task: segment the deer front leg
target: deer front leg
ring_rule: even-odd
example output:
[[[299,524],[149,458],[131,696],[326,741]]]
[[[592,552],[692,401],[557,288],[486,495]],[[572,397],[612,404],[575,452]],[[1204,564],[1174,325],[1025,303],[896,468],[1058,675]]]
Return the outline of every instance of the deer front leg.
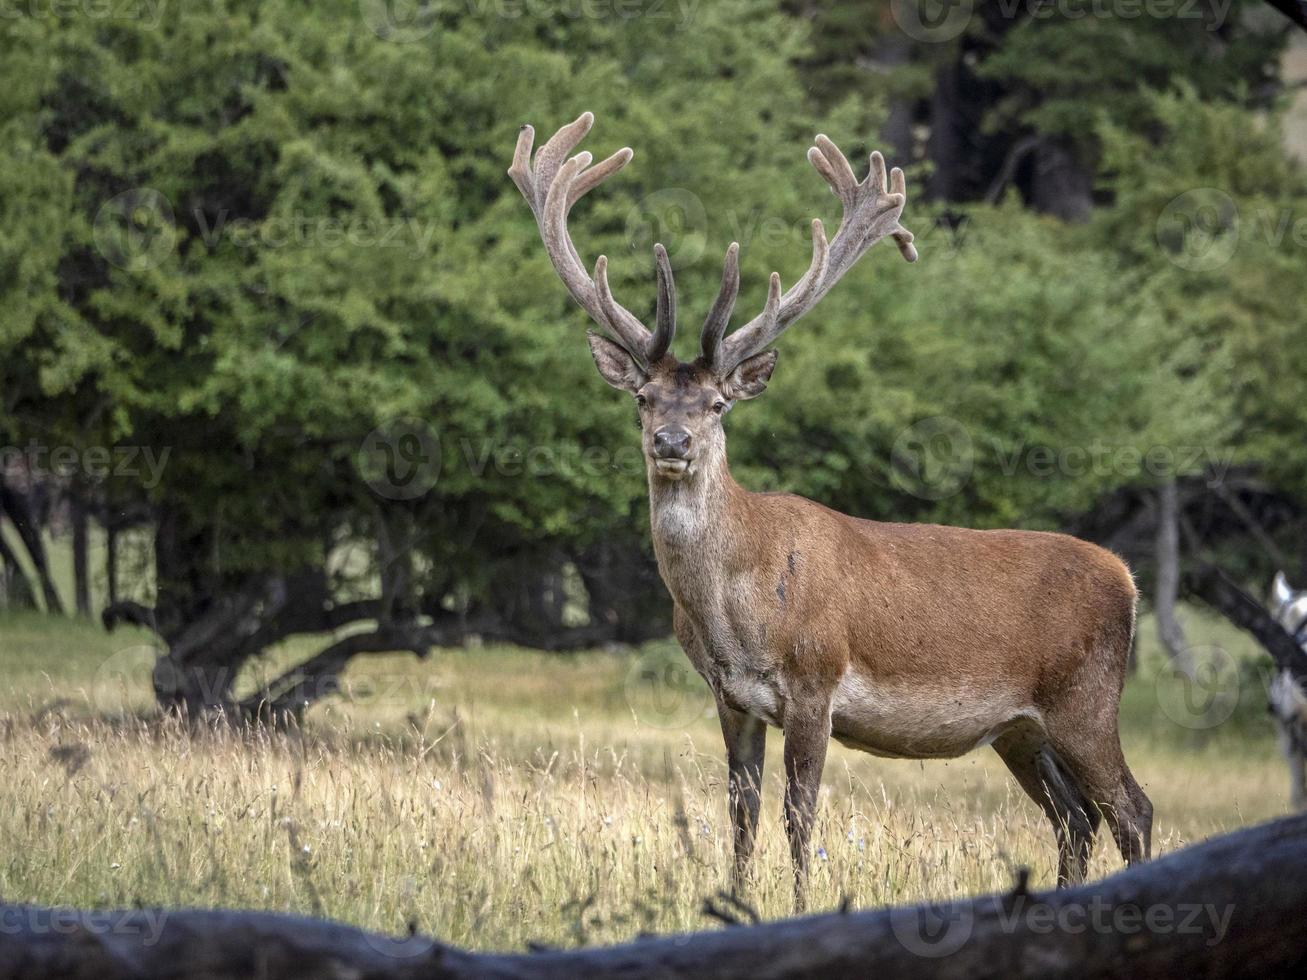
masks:
[[[748,866],[753,852],[759,815],[766,739],[766,724],[759,719],[733,709],[719,699],[717,703],[720,722],[727,752],[729,775],[728,799],[733,829],[734,861],[732,887],[735,894],[742,894],[747,881]]]
[[[795,913],[804,911],[811,831],[814,822],[819,788],[831,730],[830,701],[829,696],[791,703],[786,706],[784,721],[784,757],[786,772],[785,821],[792,856],[795,879]]]

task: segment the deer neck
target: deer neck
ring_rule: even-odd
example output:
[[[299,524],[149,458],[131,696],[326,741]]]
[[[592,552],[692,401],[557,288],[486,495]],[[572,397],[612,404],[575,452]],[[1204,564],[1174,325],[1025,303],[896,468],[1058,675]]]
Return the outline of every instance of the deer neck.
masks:
[[[734,481],[723,453],[718,460],[685,480],[671,481],[658,477],[651,467],[649,475],[651,528],[653,542],[661,576],[677,602],[689,610],[712,597],[717,591],[714,584],[722,582],[722,570],[725,565],[739,566],[741,541],[736,532],[747,508],[749,494]]]

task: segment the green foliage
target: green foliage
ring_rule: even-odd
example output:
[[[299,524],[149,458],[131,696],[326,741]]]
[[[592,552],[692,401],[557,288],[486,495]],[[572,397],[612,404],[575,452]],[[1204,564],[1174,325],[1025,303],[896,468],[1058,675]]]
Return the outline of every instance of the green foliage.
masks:
[[[1156,306],[1166,324],[1174,368],[1158,377],[1158,412],[1169,412],[1176,427],[1192,423],[1197,411],[1225,416],[1215,429],[1233,461],[1253,466],[1299,500],[1307,490],[1307,465],[1298,436],[1307,420],[1303,383],[1307,368],[1302,311],[1307,303],[1307,281],[1301,273],[1307,241],[1307,172],[1286,157],[1276,120],[1252,116],[1232,105],[1204,102],[1192,87],[1150,97],[1150,110],[1163,129],[1160,138],[1146,140],[1107,123],[1101,127],[1110,188],[1117,206],[1098,215],[1094,232],[1104,248],[1116,248],[1122,256],[1121,288]]]
[[[795,218],[820,187],[797,179],[813,122],[791,62],[803,33],[764,3],[743,2],[696,11],[694,45],[656,45],[671,25],[656,18],[579,18],[560,25],[543,11],[507,18],[486,7],[448,14],[412,44],[387,42],[368,29],[355,1],[262,4],[234,1],[166,10],[159,23],[50,14],[6,19],[1,42],[7,83],[3,175],[7,236],[1,255],[4,436],[60,444],[144,443],[172,451],[162,483],[151,492],[186,534],[201,535],[229,573],[321,561],[325,549],[365,531],[386,511],[412,509],[436,596],[485,579],[482,557],[540,541],[579,546],[638,520],[644,497],[642,466],[616,451],[633,444],[629,410],[593,374],[583,341],[584,322],[553,277],[525,206],[505,173],[520,124],[530,119],[542,135],[588,108],[602,121],[588,145],[598,152],[636,143],[640,161],[576,214],[575,235],[589,254],[614,255],[614,287],[637,311],[651,305],[650,221],[679,256],[686,297],[706,296],[718,273],[698,221],[681,233],[661,220],[669,186],[707,207],[707,226],[723,229],[779,211]],[[437,435],[443,458],[436,489],[410,505],[375,494],[354,463],[369,431],[398,419],[415,419]],[[762,281],[767,251],[756,251],[749,281]],[[785,269],[805,260],[784,241]]]
[[[228,573],[316,562],[400,512],[421,553],[419,589],[438,598],[485,588],[498,556],[541,547],[572,551],[643,525],[644,491],[630,405],[599,381],[584,350],[585,320],[554,278],[526,207],[505,174],[519,125],[529,120],[541,139],[586,108],[600,120],[586,146],[599,155],[633,144],[636,162],[577,208],[572,230],[584,256],[610,255],[615,293],[640,315],[653,311],[651,241],[668,244],[682,296],[681,356],[691,357],[728,241],[742,242],[741,319],[760,306],[771,269],[792,283],[809,261],[808,218],[834,219],[834,204],[801,154],[813,132],[826,131],[860,161],[886,112],[880,91],[837,82],[840,40],[866,48],[892,27],[882,12],[862,27],[752,0],[697,6],[688,30],[664,17],[556,17],[528,6],[509,18],[484,5],[438,11],[411,44],[386,40],[368,27],[355,0],[217,3],[168,7],[156,23],[39,12],[5,19],[0,32],[0,217],[0,442],[167,447],[171,454],[160,485],[115,487],[123,498],[147,494]],[[933,209],[911,184],[906,223],[919,234],[922,260],[912,267],[882,246],[785,339],[773,390],[731,416],[733,461],[746,486],[789,488],[866,517],[1054,527],[1117,486],[1191,472],[1236,452],[1300,495],[1307,487],[1300,433],[1307,422],[1301,330],[1304,175],[1283,156],[1275,129],[1243,108],[1243,84],[1268,61],[1257,29],[1233,30],[1221,58],[1200,59],[1204,39],[1170,24],[1093,19],[1019,24],[985,59],[982,75],[1012,92],[985,124],[1093,135],[1103,149],[1105,206],[1087,227],[1068,227],[1015,205]],[[378,495],[356,463],[369,432],[410,418],[439,436],[440,469],[431,492],[410,503]],[[1167,207],[1197,187],[1213,187],[1236,202],[1238,247],[1224,266],[1195,273],[1167,236]],[[883,92],[920,91],[927,75],[919,58],[892,75]],[[337,576],[358,586],[376,571],[365,562],[337,561]],[[1147,464],[1156,447],[1206,452]]]
[[[986,24],[988,36],[1000,42],[977,68],[981,77],[1000,85],[1007,95],[986,122],[991,128],[1017,124],[1047,135],[1063,135],[1087,145],[1101,116],[1107,115],[1118,125],[1143,133],[1155,122],[1149,93],[1166,89],[1180,79],[1194,86],[1204,99],[1253,104],[1272,89],[1287,36],[1281,19],[1260,0],[1231,0],[1228,6],[1187,4],[1118,5],[1069,0],[1047,6],[1007,1],[1007,8],[1022,12],[1044,8],[1038,15],[1006,18]],[[992,0],[991,6],[1003,10],[1003,0]]]

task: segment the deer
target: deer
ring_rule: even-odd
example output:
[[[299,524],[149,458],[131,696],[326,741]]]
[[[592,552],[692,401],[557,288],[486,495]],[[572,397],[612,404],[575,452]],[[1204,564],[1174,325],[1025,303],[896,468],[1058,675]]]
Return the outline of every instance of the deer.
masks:
[[[1290,804],[1295,811],[1307,810],[1307,692],[1288,669],[1281,668],[1276,671],[1268,687],[1268,708],[1274,718],[1279,736],[1280,747],[1288,767],[1290,779]],[[1292,589],[1283,571],[1278,571],[1272,583],[1271,596],[1271,613],[1277,623],[1293,637],[1303,655],[1307,657],[1307,590]]]
[[[783,731],[784,822],[793,864],[795,908],[804,909],[812,832],[829,741],[888,758],[946,759],[989,744],[1052,825],[1058,853],[1057,885],[1083,882],[1097,832],[1104,816],[1127,865],[1150,857],[1152,805],[1125,763],[1118,732],[1118,711],[1135,624],[1137,592],[1132,575],[1117,555],[1088,542],[1057,533],[879,522],[846,515],[794,494],[750,492],[735,482],[728,467],[724,419],[737,403],[762,395],[778,362],[772,344],[830,290],[873,245],[888,236],[909,263],[918,259],[913,234],[899,223],[906,200],[905,175],[875,151],[862,181],[833,141],[819,134],[807,157],[843,208],[836,234],[828,240],[820,218],[811,221],[812,253],[809,269],[787,291],[773,271],[761,313],[727,333],[740,283],[738,242],[727,248],[720,288],[702,324],[698,357],[686,363],[671,353],[678,312],[673,272],[665,246],[655,244],[656,294],[652,330],[613,297],[604,254],[588,270],[568,232],[569,214],[578,201],[632,160],[629,146],[593,165],[590,152],[572,154],[594,124],[589,111],[560,129],[533,154],[534,129],[521,127],[509,174],[531,208],[548,257],[571,297],[601,329],[587,332],[590,350],[602,380],[635,398],[648,485],[652,542],[659,572],[673,602],[674,636],[713,693],[725,745],[736,893],[747,888],[759,817],[767,730]]]

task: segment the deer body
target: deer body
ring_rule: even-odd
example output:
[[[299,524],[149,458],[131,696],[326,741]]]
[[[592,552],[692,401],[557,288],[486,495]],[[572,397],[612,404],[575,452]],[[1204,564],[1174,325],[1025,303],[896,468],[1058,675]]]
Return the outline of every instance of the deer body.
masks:
[[[674,630],[689,659],[713,689],[727,752],[737,888],[744,883],[756,833],[767,726],[784,730],[785,818],[796,875],[796,904],[801,906],[818,791],[829,739],[881,756],[948,758],[991,744],[1022,787],[1052,822],[1059,849],[1058,884],[1082,880],[1101,816],[1105,816],[1128,863],[1148,857],[1152,807],[1125,765],[1117,732],[1117,714],[1134,624],[1136,593],[1129,571],[1112,553],[1065,535],[883,523],[852,518],[795,495],[748,492],[731,479],[722,420],[735,403],[762,394],[777,362],[770,343],[819,300],[876,241],[890,237],[908,261],[917,259],[912,236],[898,221],[906,199],[903,174],[872,153],[869,175],[859,183],[842,152],[821,135],[808,157],[843,205],[839,230],[828,243],[821,221],[813,221],[813,257],[808,272],[786,292],[773,272],[763,312],[726,336],[739,283],[737,244],[728,248],[720,291],[703,326],[700,357],[687,364],[669,353],[676,323],[676,294],[666,250],[655,245],[658,288],[655,331],[649,331],[611,295],[603,255],[589,274],[566,232],[566,216],[575,202],[631,159],[627,148],[592,167],[588,152],[564,160],[593,124],[588,113],[554,135],[532,158],[533,131],[524,126],[510,173],[531,206],[551,260],[575,300],[609,333],[588,336],[592,354],[605,381],[636,398],[649,479],[652,537],[660,572],[674,602]]]
[[[680,484],[651,494],[653,540],[662,576],[676,604],[679,637],[695,667],[726,705],[782,729],[791,700],[828,699],[832,735],[844,744],[885,757],[952,758],[992,742],[1017,722],[1040,724],[1068,698],[1115,705],[1123,671],[1116,655],[1127,649],[1135,596],[1134,584],[1120,560],[1095,546],[1062,535],[1016,531],[976,531],[930,525],[887,524],[850,518],[795,495],[749,493],[734,485],[717,506],[694,494],[703,516],[686,519],[687,492]],[[1092,617],[1061,599],[1070,594],[1096,605]],[[1005,574],[996,584],[993,568],[1002,566]]]

